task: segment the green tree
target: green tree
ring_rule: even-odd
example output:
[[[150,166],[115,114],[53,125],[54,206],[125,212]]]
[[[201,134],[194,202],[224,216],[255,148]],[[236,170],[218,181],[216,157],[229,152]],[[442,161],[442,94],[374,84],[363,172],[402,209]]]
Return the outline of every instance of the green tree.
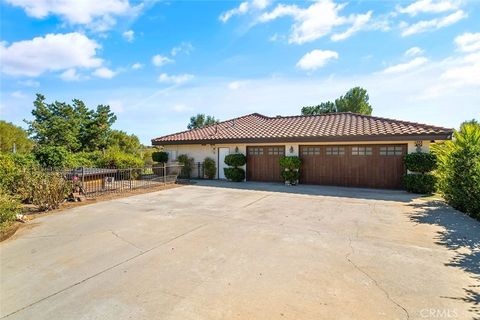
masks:
[[[348,91],[345,95],[335,100],[335,105],[338,112],[350,112],[368,115],[372,115],[372,108],[369,102],[369,96],[366,89],[359,87],[354,87]]]
[[[320,103],[320,105],[303,107],[301,110],[302,115],[309,115],[322,114],[336,112],[350,112],[368,115],[372,115],[372,107],[369,102],[369,96],[366,89],[359,87],[354,87],[345,94],[340,97],[333,102],[329,101]]]
[[[16,126],[11,123],[1,120],[0,121],[0,152],[12,152],[15,144],[16,152],[21,153],[26,153],[30,151],[33,147],[33,141],[28,138],[28,134],[25,130],[18,126]]]
[[[205,114],[197,114],[196,116],[192,116],[190,119],[190,123],[188,124],[187,128],[190,129],[202,128],[209,125],[214,124],[219,122],[219,120],[214,117],[209,115],[205,116]]]
[[[81,100],[74,99],[72,105],[62,102],[46,103],[44,95],[38,94],[31,114],[35,117],[33,121],[25,121],[29,126],[28,132],[32,135],[33,139],[41,146],[64,146],[69,152],[86,151],[92,151],[107,146],[107,139],[111,129],[111,125],[116,121],[116,117],[110,110],[109,106],[100,105],[94,110],[89,110]]]
[[[123,131],[117,130],[111,130],[108,135],[106,145],[111,148],[114,147],[118,147],[119,150],[125,153],[132,154],[139,154],[142,148],[139,139],[136,135],[132,134],[130,135]]]

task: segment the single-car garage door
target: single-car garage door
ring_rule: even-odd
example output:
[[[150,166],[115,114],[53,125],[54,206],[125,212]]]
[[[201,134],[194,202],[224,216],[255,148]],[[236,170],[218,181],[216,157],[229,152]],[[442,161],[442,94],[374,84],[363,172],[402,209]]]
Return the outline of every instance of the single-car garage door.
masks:
[[[387,145],[342,145],[300,146],[300,155],[303,161],[301,171],[300,183],[360,187],[383,188],[390,188],[392,189],[401,188],[402,177],[405,172],[405,168],[403,162],[403,157],[407,151],[407,145],[403,144],[391,144]]]
[[[250,181],[278,182],[283,181],[281,177],[281,171],[279,163],[280,158],[284,156],[285,152],[285,146],[247,146],[247,180]]]

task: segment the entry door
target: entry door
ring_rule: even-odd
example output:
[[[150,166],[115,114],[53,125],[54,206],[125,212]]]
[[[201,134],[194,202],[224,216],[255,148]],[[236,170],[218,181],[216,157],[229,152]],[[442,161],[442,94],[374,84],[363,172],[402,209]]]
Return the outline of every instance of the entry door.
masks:
[[[229,154],[229,148],[227,147],[220,147],[222,148],[218,148],[218,175],[219,179],[226,179],[224,172],[224,168],[228,168],[228,164],[227,166],[224,161],[226,156]]]

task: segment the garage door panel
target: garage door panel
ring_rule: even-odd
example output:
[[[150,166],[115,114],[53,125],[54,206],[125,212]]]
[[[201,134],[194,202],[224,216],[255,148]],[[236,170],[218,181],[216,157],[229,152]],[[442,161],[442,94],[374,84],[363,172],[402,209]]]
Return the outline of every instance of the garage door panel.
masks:
[[[300,146],[300,155],[303,161],[301,173],[301,182],[308,184],[317,184],[361,187],[384,188],[400,188],[402,177],[405,172],[403,161],[403,155],[407,152],[407,147],[403,144],[397,145],[349,145],[327,146]],[[319,152],[312,153],[313,148]]]
[[[277,182],[283,181],[281,177],[281,170],[279,162],[281,157],[283,157],[285,153],[285,146],[247,146],[247,180],[250,181]]]

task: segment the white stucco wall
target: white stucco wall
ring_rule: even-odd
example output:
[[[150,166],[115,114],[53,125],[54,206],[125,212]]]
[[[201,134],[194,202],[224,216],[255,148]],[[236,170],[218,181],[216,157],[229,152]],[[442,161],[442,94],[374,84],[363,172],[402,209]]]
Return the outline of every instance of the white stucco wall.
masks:
[[[214,158],[217,168],[217,173],[216,178],[218,178],[218,148],[228,146],[230,153],[235,153],[238,147],[238,152],[246,155],[247,146],[283,145],[285,145],[285,154],[288,156],[299,156],[299,145],[338,145],[342,144],[347,145],[353,145],[357,144],[361,145],[366,144],[407,144],[408,153],[417,152],[416,141],[364,141],[360,142],[356,141],[354,142],[343,142],[317,143],[313,142],[297,143],[260,143],[238,144],[208,144],[202,145],[198,144],[184,145],[168,145],[164,146],[164,150],[172,154],[172,151],[178,158],[178,155],[185,154],[194,159],[194,163],[203,162],[206,157]],[[421,152],[429,152],[430,146],[430,141],[426,140],[421,142]],[[196,169],[194,169],[193,176],[196,176]],[[170,157],[169,161],[175,160]]]

